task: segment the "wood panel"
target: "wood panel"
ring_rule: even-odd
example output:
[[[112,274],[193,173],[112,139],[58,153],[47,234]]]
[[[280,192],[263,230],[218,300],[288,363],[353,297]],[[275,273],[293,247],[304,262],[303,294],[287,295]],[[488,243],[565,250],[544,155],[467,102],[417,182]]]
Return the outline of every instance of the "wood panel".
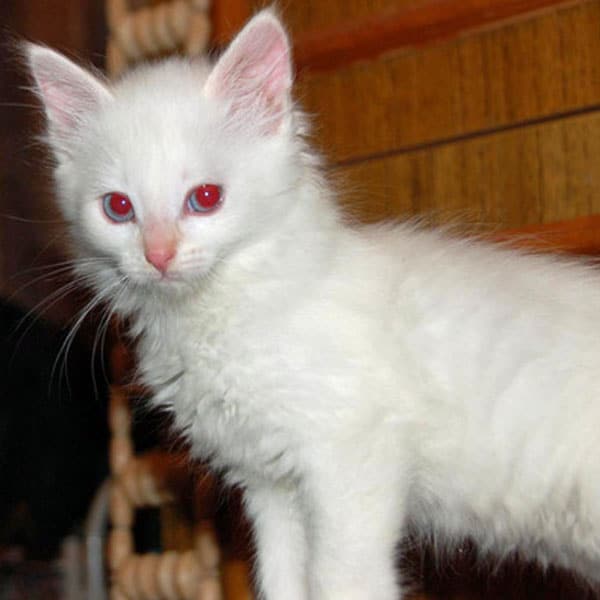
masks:
[[[211,7],[212,41],[215,45],[221,46],[227,43],[243,26],[247,20],[259,6],[258,3],[252,0],[213,0]]]
[[[458,36],[466,32],[489,26],[497,27],[502,23],[522,18],[534,12],[554,8],[559,5],[572,4],[573,0],[422,0],[409,3],[402,3],[393,10],[384,10],[363,18],[347,19],[336,25],[307,32],[299,36],[296,42],[296,61],[300,69],[304,68],[325,70],[343,66],[356,60],[373,58],[391,50],[424,45]]]
[[[507,243],[519,248],[532,249],[545,252],[559,252],[580,255],[588,255],[598,257],[600,253],[600,214],[588,216],[578,217],[573,219],[540,225],[536,224],[494,233],[489,237],[493,241]]]
[[[432,224],[458,222],[468,224],[471,229],[482,231],[556,221],[600,212],[600,171],[597,166],[600,153],[600,111],[481,137],[407,152],[336,169],[335,174],[340,180],[345,206],[359,219],[369,221],[424,214]]]
[[[356,65],[330,73],[308,75],[300,81],[299,97],[309,112],[318,114],[318,139],[337,163],[341,163],[429,143],[435,140],[456,138],[478,132],[516,126],[529,121],[596,107],[600,102],[600,2],[587,1],[571,7],[561,9],[495,30],[471,35],[466,38],[396,55],[387,59]]]
[[[423,0],[346,0],[342,2],[331,1],[327,2],[289,0],[280,4],[283,16],[295,37],[302,33],[320,31],[336,27],[341,23],[359,20],[376,14],[394,12],[402,8],[409,8],[423,4]]]

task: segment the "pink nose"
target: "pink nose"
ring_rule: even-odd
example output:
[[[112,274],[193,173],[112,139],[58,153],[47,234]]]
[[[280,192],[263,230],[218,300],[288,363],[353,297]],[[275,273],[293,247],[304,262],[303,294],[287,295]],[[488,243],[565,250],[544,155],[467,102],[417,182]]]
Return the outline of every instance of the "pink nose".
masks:
[[[175,247],[157,247],[159,248],[146,249],[145,256],[146,260],[160,272],[165,275],[171,262],[175,255]]]

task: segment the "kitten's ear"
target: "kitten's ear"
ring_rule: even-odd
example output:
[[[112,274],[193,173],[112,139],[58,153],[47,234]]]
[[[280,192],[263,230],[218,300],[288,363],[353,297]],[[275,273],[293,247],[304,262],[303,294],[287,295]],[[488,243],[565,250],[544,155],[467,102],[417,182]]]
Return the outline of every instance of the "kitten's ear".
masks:
[[[103,105],[111,99],[111,94],[105,85],[92,75],[59,53],[45,47],[33,44],[26,44],[24,49],[27,61],[35,82],[35,88],[43,103],[48,121],[51,141],[64,151],[68,151],[69,143],[83,122]]]
[[[214,67],[205,85],[205,93],[210,97],[216,97],[230,102],[230,109],[234,116],[244,120],[251,118],[253,123],[258,120],[262,133],[273,133],[277,131],[289,110],[291,105],[290,93],[293,77],[292,72],[290,43],[282,24],[272,11],[267,9],[257,14],[236,37]]]

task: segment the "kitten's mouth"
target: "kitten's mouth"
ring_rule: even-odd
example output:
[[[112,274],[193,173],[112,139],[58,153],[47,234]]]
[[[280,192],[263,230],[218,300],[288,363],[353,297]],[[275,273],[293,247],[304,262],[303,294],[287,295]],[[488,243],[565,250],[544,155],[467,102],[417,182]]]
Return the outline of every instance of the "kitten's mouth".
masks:
[[[156,281],[160,282],[164,282],[166,283],[174,281],[181,279],[176,273],[169,272],[165,272],[163,273],[159,273],[157,279],[156,277]]]
[[[162,287],[166,287],[175,286],[179,284],[184,283],[185,279],[180,273],[168,271],[164,273],[158,273],[150,278],[149,279],[149,284],[156,285]]]
[[[147,294],[159,293],[160,294],[178,294],[193,290],[199,278],[195,274],[177,269],[169,269],[164,272],[153,269],[136,268],[131,270],[120,266],[116,266],[116,270],[120,279],[126,286],[130,286],[136,293]]]
[[[156,290],[163,291],[167,293],[176,293],[188,290],[192,287],[190,278],[185,276],[183,273],[175,271],[168,271],[165,273],[157,273],[156,276],[147,279],[147,284]]]
[[[172,288],[178,287],[186,283],[186,279],[182,274],[175,271],[169,271],[162,273],[157,271],[153,272],[146,271],[126,272],[120,268],[116,269],[123,282],[130,284],[136,287],[149,290],[156,289],[166,290]]]

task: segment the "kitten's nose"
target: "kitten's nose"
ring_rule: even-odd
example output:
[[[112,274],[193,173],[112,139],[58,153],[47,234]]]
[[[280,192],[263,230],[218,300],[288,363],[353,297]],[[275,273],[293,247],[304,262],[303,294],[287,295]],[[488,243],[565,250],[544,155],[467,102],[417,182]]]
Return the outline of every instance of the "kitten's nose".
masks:
[[[176,251],[174,246],[160,246],[162,247],[147,248],[145,252],[145,257],[147,261],[163,274],[165,274],[171,262],[175,255]]]

